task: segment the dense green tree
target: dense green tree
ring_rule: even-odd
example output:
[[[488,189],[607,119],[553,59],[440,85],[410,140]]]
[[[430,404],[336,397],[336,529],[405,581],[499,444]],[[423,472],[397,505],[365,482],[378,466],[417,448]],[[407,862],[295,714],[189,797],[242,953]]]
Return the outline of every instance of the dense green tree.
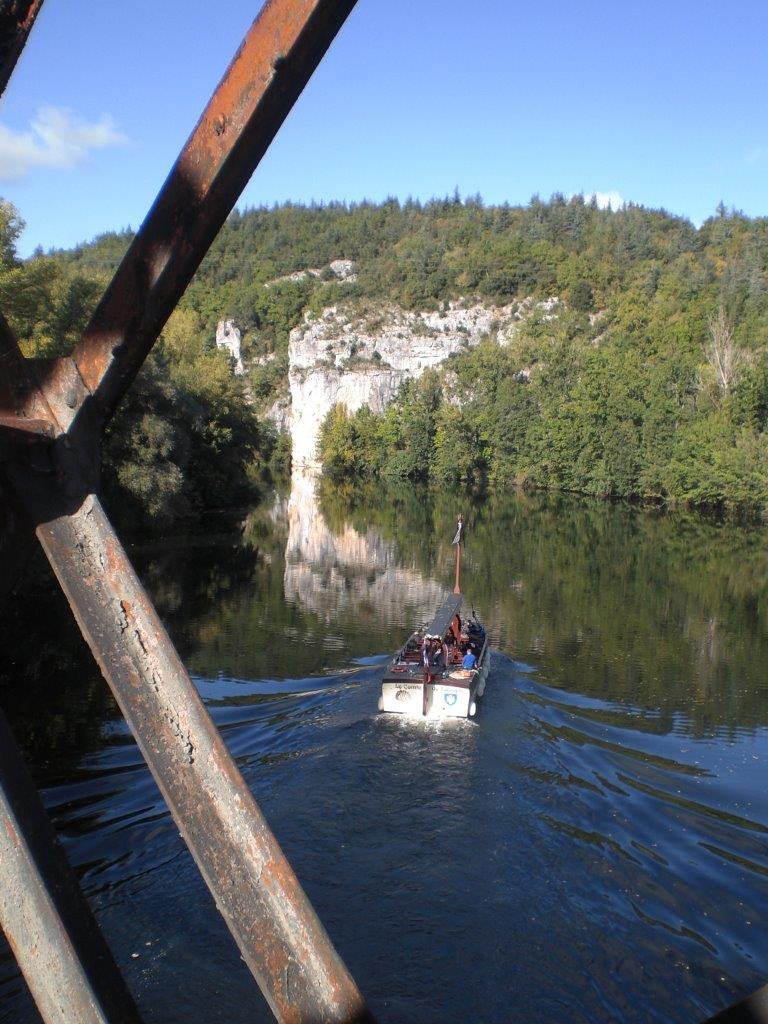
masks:
[[[206,507],[254,500],[275,446],[274,432],[261,426],[223,352],[218,352],[200,314],[188,305],[173,312],[153,353],[123,403],[106,437],[103,454],[103,478],[107,500],[117,518],[132,525],[154,523],[161,526]],[[14,246],[22,225],[12,206],[0,203],[0,302],[27,355],[48,357],[68,354],[83,332],[106,284],[103,260],[116,265],[128,241],[126,236],[106,236],[72,253],[39,255],[28,261],[18,260]]]
[[[325,471],[331,480],[339,481],[362,474],[368,475],[369,469],[360,465],[358,446],[358,433],[354,422],[344,404],[336,404],[329,412],[321,428],[318,440],[318,449],[321,454]]]
[[[477,196],[463,202],[455,195],[426,202],[291,204],[235,212],[218,236],[163,334],[153,372],[165,381],[149,387],[143,411],[164,421],[146,420],[140,452],[120,452],[135,468],[120,483],[140,494],[168,460],[182,471],[176,498],[173,472],[167,475],[165,508],[198,506],[206,488],[220,499],[256,477],[274,454],[285,468],[287,447],[259,424],[240,387],[213,351],[216,323],[233,316],[242,331],[251,397],[261,411],[287,391],[288,335],[307,316],[330,306],[348,307],[352,315],[392,302],[410,309],[434,309],[459,300],[505,303],[558,296],[555,310],[530,316],[503,349],[491,339],[410,385],[383,415],[336,413],[322,444],[329,473],[389,480],[453,480],[495,488],[521,485],[579,491],[601,496],[763,509],[764,475],[763,441],[768,419],[768,218],[751,219],[723,207],[698,229],[682,218],[632,205],[611,212],[579,196],[534,197],[526,207],[486,207]],[[133,236],[129,230],[100,236],[89,244],[20,261],[14,249],[22,221],[12,206],[0,206],[0,302],[28,354],[58,355],[70,350]],[[164,388],[174,388],[176,406],[193,415],[186,448],[173,437],[173,403],[160,399]],[[357,279],[338,280],[328,266],[337,257],[356,262]]]

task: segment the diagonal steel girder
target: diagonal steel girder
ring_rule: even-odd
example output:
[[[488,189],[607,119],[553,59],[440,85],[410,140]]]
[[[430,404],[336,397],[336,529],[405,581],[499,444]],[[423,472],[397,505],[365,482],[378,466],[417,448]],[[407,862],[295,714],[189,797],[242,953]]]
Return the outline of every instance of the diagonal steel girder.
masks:
[[[96,497],[87,494],[74,512],[61,516],[50,505],[51,491],[43,482],[39,488],[24,486],[28,506],[39,521],[36,533],[78,620],[78,624],[111,687],[132,732],[242,954],[279,1022],[364,1022],[372,1019],[360,994],[317,917],[202,702]]]
[[[93,399],[83,410],[90,430],[108,420],[151,348],[227,216],[310,77],[355,4],[356,0],[268,0],[254,23],[182,151],[104,295],[73,354],[74,363]],[[56,409],[69,422],[80,408],[79,404],[70,410]]]
[[[214,726],[92,490],[100,432],[135,375],[246,182],[356,0],[269,0],[251,29],[178,160],[116,274],[72,358],[45,364],[23,359],[4,322],[0,322],[0,349],[8,376],[0,385],[5,474],[33,524],[40,542],[214,898],[277,1019],[288,1022],[356,1024],[373,1018],[331,943]],[[33,445],[37,459],[22,456]]]
[[[60,846],[2,712],[0,710],[0,864],[3,870],[0,891],[0,924],[7,937],[46,1024],[139,1024],[138,1014],[130,994]]]
[[[43,0],[6,0],[0,6],[0,96],[3,93],[26,42],[36,17],[42,6]]]

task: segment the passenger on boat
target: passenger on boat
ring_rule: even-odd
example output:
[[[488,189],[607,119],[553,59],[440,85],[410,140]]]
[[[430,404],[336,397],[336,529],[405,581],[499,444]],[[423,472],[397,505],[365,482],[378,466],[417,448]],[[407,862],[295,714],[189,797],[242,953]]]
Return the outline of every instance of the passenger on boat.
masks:
[[[445,638],[442,641],[438,641],[436,664],[443,669],[447,669],[449,664],[449,650]]]
[[[459,645],[464,635],[460,616],[457,613],[453,618],[447,634],[445,638],[448,643],[452,643]]]
[[[421,650],[421,661],[423,669],[423,677],[425,683],[431,683],[434,674],[433,670],[436,664],[437,655],[435,644],[438,639],[428,634],[424,638]]]
[[[474,650],[474,646],[470,645],[462,661],[462,667],[465,669],[472,669],[475,667],[477,660]]]
[[[432,645],[432,637],[428,634],[424,636],[421,647],[421,661],[425,668],[429,667]]]
[[[422,646],[422,662],[425,672],[431,678],[433,669],[441,670],[446,668],[448,664],[448,650],[445,642],[441,640],[439,636],[431,636],[427,635],[424,639]]]

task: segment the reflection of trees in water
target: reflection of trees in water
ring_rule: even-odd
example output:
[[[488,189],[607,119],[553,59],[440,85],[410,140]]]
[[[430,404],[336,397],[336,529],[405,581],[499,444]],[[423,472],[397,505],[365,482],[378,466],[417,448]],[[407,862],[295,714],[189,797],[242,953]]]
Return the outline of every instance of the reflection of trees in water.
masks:
[[[718,627],[718,621],[716,616],[711,616],[707,622],[706,627],[698,642],[698,655],[695,660],[696,671],[695,678],[695,685],[698,698],[703,701],[709,698],[715,691],[719,673],[718,668],[726,663],[722,650],[722,640]]]
[[[766,721],[766,692],[762,681],[766,662],[765,575],[768,559],[763,549],[763,531],[687,517],[654,515],[638,509],[569,504],[528,514],[521,510],[516,519],[520,569],[536,588],[514,610],[505,600],[491,559],[486,567],[495,584],[490,589],[512,625],[510,637],[524,658],[527,638],[537,632],[545,637],[543,665],[556,683],[609,699],[624,700],[668,712],[679,708],[691,714],[695,729],[705,730],[724,724],[751,724]],[[498,537],[500,516],[490,509],[486,527],[490,537]],[[564,657],[564,641],[575,641]]]
[[[494,643],[513,657],[534,662],[542,682],[601,698],[659,710],[656,729],[680,728],[674,713],[685,711],[697,732],[767,722],[768,694],[764,680],[768,666],[768,557],[764,528],[547,495],[513,495],[474,503],[454,493],[429,493],[402,486],[394,495],[378,488],[334,490],[322,484],[317,498],[326,529],[338,537],[351,528],[361,537],[374,536],[386,550],[395,590],[408,577],[452,587],[453,577],[452,536],[456,512],[463,509],[468,522],[463,591],[489,624]],[[381,621],[390,599],[372,587],[359,586],[349,605],[329,613],[321,600],[285,600],[287,503],[256,509],[239,528],[222,523],[201,533],[174,536],[135,548],[133,559],[190,670],[214,678],[220,671],[250,679],[309,675],[323,668],[324,652],[346,651],[345,658],[382,652]],[[102,744],[102,723],[119,714],[75,624],[69,608],[41,557],[19,593],[6,603],[0,626],[4,657],[0,662],[0,701],[40,778],[63,777],[80,756]],[[338,665],[341,655],[329,653],[329,663]]]
[[[216,606],[212,604],[193,626],[204,642],[189,661],[193,671],[211,677],[219,673],[244,679],[302,677],[348,664],[351,659],[387,651],[402,640],[402,619],[406,617],[409,629],[415,620],[430,619],[443,593],[442,585],[401,565],[392,542],[383,538],[376,526],[359,532],[348,520],[329,526],[317,504],[313,479],[294,479],[290,499],[278,498],[270,508],[261,507],[249,515],[243,527],[243,544],[258,555],[259,566],[246,588],[232,589]]]
[[[95,749],[100,743],[102,722],[118,713],[109,691],[77,627],[68,604],[41,553],[34,558],[23,581],[5,603],[0,618],[0,644],[4,653],[0,663],[0,701],[16,737],[37,779],[46,783],[66,778],[83,753]]]
[[[529,509],[523,501],[505,529],[501,510],[490,508],[482,526],[488,545],[500,544],[506,528],[516,538],[510,554],[528,586],[522,601],[509,603],[503,592],[504,579],[487,556],[484,563],[499,614],[506,617],[510,647],[524,659],[530,636],[543,636],[541,660],[553,682],[604,698],[624,700],[668,712],[679,709],[689,712],[698,731],[724,724],[752,724],[765,721],[768,708],[762,677],[766,660],[764,597],[768,557],[763,551],[763,531],[682,516],[663,516],[638,509],[542,500]]]
[[[182,656],[196,648],[195,630],[188,627],[214,603],[227,594],[249,585],[259,562],[259,548],[243,543],[240,524],[230,524],[226,530],[219,528],[212,532],[186,534],[137,548],[134,555],[141,577]]]
[[[447,581],[452,518],[463,500],[468,522],[463,590],[488,620],[495,643],[512,656],[534,662],[543,681],[593,696],[659,709],[658,729],[670,728],[675,711],[687,712],[696,731],[768,721],[768,694],[764,681],[768,651],[768,557],[765,528],[683,514],[663,514],[625,505],[613,505],[556,495],[509,495],[472,503],[453,494],[433,494],[402,490],[395,496],[374,489],[337,491],[321,488],[321,504],[328,520],[339,523],[347,516],[361,530],[373,524],[395,542],[400,556],[424,571],[441,564]]]
[[[68,777],[80,757],[101,747],[103,725],[120,714],[109,690],[80,633],[69,606],[41,554],[7,603],[0,618],[0,642],[5,655],[0,662],[0,702],[38,780],[49,782]],[[257,558],[250,549],[241,547],[239,534],[231,528],[218,536],[181,536],[159,540],[137,549],[131,557],[184,659],[202,642],[193,623],[222,595],[248,584]]]

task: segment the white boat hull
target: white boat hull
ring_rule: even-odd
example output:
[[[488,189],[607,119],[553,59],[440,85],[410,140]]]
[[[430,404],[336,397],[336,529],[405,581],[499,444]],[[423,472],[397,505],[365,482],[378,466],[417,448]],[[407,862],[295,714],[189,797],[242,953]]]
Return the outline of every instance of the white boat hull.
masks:
[[[383,681],[379,709],[384,712],[401,714],[409,717],[437,719],[474,717],[478,700],[483,695],[490,666],[490,651],[485,650],[480,669],[476,671],[459,669],[450,671],[428,683],[413,675],[404,675],[400,678],[387,675]]]

